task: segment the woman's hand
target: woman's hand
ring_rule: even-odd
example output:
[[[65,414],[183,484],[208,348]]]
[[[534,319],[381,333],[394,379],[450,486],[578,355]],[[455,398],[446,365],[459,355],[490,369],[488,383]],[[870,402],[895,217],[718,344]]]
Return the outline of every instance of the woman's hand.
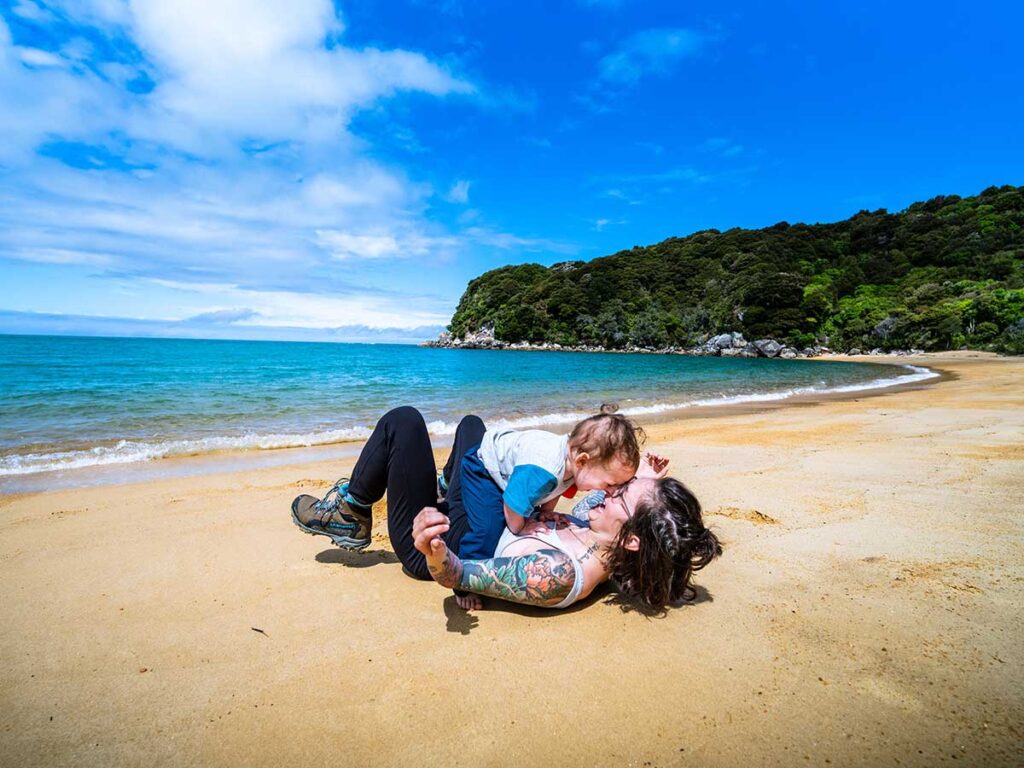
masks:
[[[461,561],[440,537],[449,529],[448,518],[435,508],[425,507],[414,520],[413,528],[414,546],[425,555],[428,569],[434,580],[443,586],[523,604],[556,606],[570,594],[576,579],[575,568],[569,556],[559,550],[545,549],[518,556]],[[481,605],[472,599],[459,599],[457,604],[467,609],[477,609]]]
[[[426,556],[428,569],[434,579],[442,586],[453,587],[457,584],[461,570],[458,559],[454,557],[441,537],[449,528],[449,519],[434,507],[424,507],[416,517],[413,524],[414,547]],[[482,600],[479,595],[473,594],[455,595],[456,603],[464,610],[478,610],[483,607]]]
[[[424,507],[414,520],[413,525],[414,547],[428,558],[441,559],[449,548],[441,538],[449,529],[449,518],[434,507]]]
[[[668,473],[669,459],[663,456],[647,451],[644,455],[636,474],[636,477],[641,478],[660,479],[666,477]]]

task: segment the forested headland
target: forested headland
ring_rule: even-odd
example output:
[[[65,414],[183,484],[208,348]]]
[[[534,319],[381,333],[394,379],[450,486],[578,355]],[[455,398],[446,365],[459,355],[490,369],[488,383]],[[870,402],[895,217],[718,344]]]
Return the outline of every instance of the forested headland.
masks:
[[[773,339],[796,348],[827,345],[833,349],[863,348],[944,350],[966,347],[1024,355],[1024,187],[990,187],[974,197],[939,196],[896,213],[863,210],[845,221],[827,224],[777,224],[761,229],[706,230],[586,261],[508,266],[488,272],[470,282],[449,325],[450,336],[458,339],[487,327],[499,341],[600,347],[609,349],[695,347],[719,333],[740,332],[750,339]]]

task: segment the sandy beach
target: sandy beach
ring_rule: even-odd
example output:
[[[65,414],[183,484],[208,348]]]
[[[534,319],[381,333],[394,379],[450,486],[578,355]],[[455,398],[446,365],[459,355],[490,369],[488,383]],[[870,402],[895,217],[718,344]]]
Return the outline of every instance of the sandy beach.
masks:
[[[965,352],[900,359],[947,373],[939,382],[873,395],[675,420],[649,426],[649,444],[672,458],[673,473],[694,489],[727,549],[723,558],[698,575],[700,601],[655,620],[621,611],[604,592],[564,613],[489,602],[484,611],[466,615],[439,586],[406,578],[389,548],[379,509],[372,548],[362,555],[345,552],[292,526],[288,503],[299,492],[319,493],[352,465],[336,461],[0,497],[0,712],[0,761],[4,766],[69,765],[671,765],[1020,765],[1024,760],[1024,359]]]

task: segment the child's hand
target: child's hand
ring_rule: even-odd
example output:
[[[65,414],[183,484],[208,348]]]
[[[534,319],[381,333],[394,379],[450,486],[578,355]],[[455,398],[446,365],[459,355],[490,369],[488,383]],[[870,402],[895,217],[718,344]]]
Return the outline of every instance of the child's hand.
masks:
[[[549,510],[542,510],[536,517],[537,520],[544,523],[554,523],[554,528],[559,529],[568,527],[569,523],[568,519],[562,514]]]
[[[669,459],[663,456],[650,452],[646,452],[636,473],[636,477],[641,478],[660,479],[666,477],[668,473]]]

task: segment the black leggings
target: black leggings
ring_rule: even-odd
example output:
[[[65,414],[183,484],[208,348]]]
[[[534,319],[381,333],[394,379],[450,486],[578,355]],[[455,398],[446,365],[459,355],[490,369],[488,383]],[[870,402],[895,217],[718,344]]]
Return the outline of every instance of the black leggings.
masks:
[[[436,467],[425,421],[419,411],[409,405],[390,410],[380,419],[355,465],[348,491],[359,502],[373,504],[387,494],[388,520],[388,534],[395,552],[409,574],[420,579],[431,579],[424,555],[414,548],[412,532],[413,520],[423,507],[436,506],[450,518],[450,528],[443,538],[451,550],[457,554],[460,542],[469,525],[462,505],[460,461],[466,452],[481,442],[486,428],[481,419],[472,415],[464,417],[458,426],[451,454],[445,467],[448,490],[445,502],[438,503]]]

